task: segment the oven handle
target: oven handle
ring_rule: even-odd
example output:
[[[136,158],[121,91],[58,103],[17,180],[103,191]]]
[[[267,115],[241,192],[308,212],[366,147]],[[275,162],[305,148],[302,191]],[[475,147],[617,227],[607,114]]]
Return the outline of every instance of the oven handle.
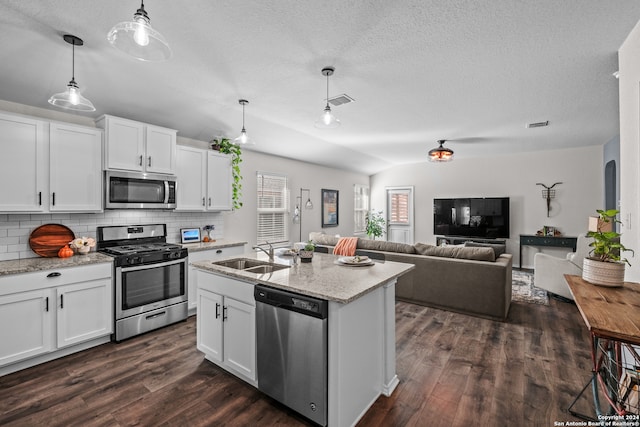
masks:
[[[158,313],[146,316],[145,315],[145,319],[149,320],[151,319],[158,318],[158,317],[166,315],[166,311],[163,311]]]
[[[185,258],[157,263],[142,265],[137,266],[133,267],[119,267],[123,273],[128,272],[140,270],[144,270],[167,266],[176,264],[183,263],[187,264],[188,259],[186,256]]]

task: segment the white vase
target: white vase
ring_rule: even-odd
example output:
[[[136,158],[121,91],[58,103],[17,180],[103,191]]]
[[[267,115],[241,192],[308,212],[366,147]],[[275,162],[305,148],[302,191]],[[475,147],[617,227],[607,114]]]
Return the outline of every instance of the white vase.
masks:
[[[625,264],[621,262],[605,262],[586,257],[583,262],[583,267],[582,278],[588,282],[597,285],[611,287],[620,287],[624,285]]]

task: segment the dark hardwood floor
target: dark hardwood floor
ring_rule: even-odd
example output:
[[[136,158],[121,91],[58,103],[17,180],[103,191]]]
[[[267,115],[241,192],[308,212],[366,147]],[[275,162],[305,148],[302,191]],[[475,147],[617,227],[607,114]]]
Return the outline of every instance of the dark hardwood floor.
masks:
[[[553,426],[555,421],[579,420],[567,413],[566,409],[590,377],[589,336],[575,305],[552,300],[549,306],[513,303],[507,322],[497,322],[401,302],[396,303],[397,333],[397,372],[401,381],[391,398],[380,397],[358,426]],[[307,423],[274,401],[205,360],[195,345],[195,316],[186,321],[118,344],[107,344],[0,378],[0,425],[6,426],[299,426]],[[583,396],[575,409],[589,413],[589,399]]]

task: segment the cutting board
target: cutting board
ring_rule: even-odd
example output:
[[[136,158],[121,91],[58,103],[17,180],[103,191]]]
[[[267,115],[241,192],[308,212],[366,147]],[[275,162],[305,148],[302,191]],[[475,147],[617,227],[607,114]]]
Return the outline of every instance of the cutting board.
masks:
[[[65,226],[60,224],[45,224],[36,228],[30,235],[29,240],[29,244],[33,252],[43,257],[57,257],[58,251],[74,239],[75,239],[75,235],[72,230]]]

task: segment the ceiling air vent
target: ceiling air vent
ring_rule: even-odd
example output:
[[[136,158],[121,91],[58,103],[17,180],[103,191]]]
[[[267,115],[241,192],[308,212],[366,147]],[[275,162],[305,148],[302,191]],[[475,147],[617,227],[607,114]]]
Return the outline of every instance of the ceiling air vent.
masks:
[[[532,128],[543,127],[548,126],[549,122],[550,121],[542,121],[544,122],[540,122],[530,123],[525,126],[528,128]]]
[[[336,106],[338,106],[349,103],[354,102],[354,99],[349,96],[345,94],[342,94],[337,96],[329,98],[328,101],[331,105]]]

